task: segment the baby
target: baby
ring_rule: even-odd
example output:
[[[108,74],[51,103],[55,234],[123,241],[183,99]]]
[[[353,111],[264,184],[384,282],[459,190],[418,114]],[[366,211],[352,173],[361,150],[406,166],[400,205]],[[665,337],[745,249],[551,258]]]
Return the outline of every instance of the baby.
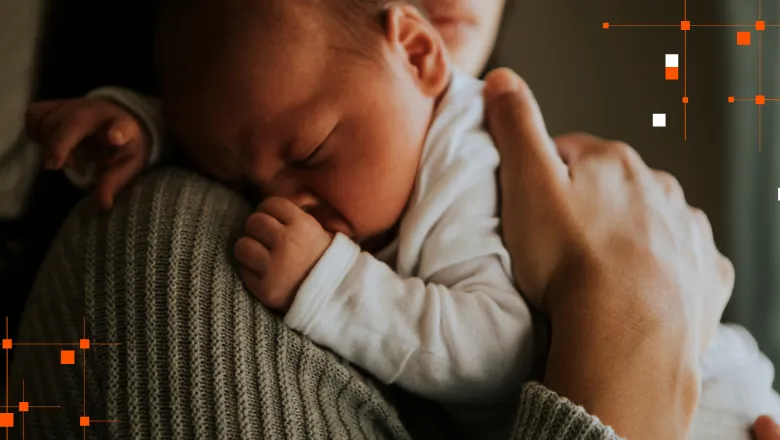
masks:
[[[286,324],[388,383],[437,401],[450,410],[469,437],[500,437],[508,435],[520,387],[544,356],[545,345],[534,330],[531,312],[513,283],[508,256],[498,231],[496,171],[500,158],[483,125],[482,83],[454,71],[436,30],[412,7],[399,0],[168,0],[162,12],[159,40],[161,104],[123,89],[103,88],[82,99],[35,104],[30,110],[29,135],[44,146],[47,168],[65,170],[77,184],[92,183],[82,166],[91,164],[100,168],[97,189],[101,203],[109,208],[116,193],[144,168],[160,161],[167,143],[174,140],[199,171],[243,191],[250,187],[261,203],[245,224],[245,231],[234,247],[241,277],[248,290],[264,304],[283,313]],[[771,386],[773,371],[748,336],[724,326],[706,360],[703,394],[696,426],[719,426],[714,434],[694,427],[699,438],[748,438],[748,426],[759,413],[780,414]],[[754,368],[751,377],[737,373],[746,367]],[[720,370],[721,358],[734,361]]]

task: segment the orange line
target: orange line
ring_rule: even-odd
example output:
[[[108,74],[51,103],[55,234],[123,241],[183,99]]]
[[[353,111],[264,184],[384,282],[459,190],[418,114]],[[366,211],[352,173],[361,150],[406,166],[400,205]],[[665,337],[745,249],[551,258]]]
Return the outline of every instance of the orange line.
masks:
[[[4,350],[5,352],[5,400],[6,412],[8,412],[9,388],[9,377],[8,354],[8,350]],[[6,339],[8,339],[8,333],[9,335],[8,326],[9,319],[7,316],[5,319],[5,331]]]
[[[684,32],[684,64],[683,68],[684,78],[684,96],[687,96],[687,36],[688,32]]]
[[[689,26],[694,27],[753,27],[756,25],[754,24],[692,24]]]
[[[762,63],[761,52],[762,54],[761,46],[762,40],[761,36],[761,32],[759,32],[758,35],[758,94],[761,95],[762,83]]]
[[[19,346],[76,346],[80,344],[78,343],[18,343],[14,342],[14,345]]]
[[[678,24],[615,24],[609,23],[609,27],[664,27],[675,27],[679,28],[681,26]]]
[[[758,109],[758,135],[759,153],[761,153],[762,142],[761,141],[761,107],[759,104]]]
[[[83,352],[82,350],[83,356],[83,372],[84,370],[83,379],[83,396],[84,412],[84,416],[86,416],[86,350],[84,350]]]
[[[761,20],[761,0],[758,0],[758,20]]]
[[[25,438],[25,413],[22,413],[22,440],[26,439]]]
[[[684,20],[687,21],[687,0],[684,0]]]

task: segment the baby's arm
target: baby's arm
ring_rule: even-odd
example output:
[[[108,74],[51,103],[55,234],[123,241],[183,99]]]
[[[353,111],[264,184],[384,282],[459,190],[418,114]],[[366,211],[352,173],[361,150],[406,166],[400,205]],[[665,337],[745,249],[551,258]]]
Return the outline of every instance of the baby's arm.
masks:
[[[292,307],[285,319],[287,324],[370,372],[386,383],[396,383],[411,391],[442,402],[491,401],[515,394],[530,371],[534,348],[531,314],[508,274],[508,258],[497,230],[496,206],[496,186],[492,172],[480,172],[478,181],[467,178],[460,184],[446,181],[445,192],[422,204],[435,211],[437,202],[449,204],[444,213],[433,218],[422,209],[410,213],[416,223],[435,222],[430,228],[401,227],[401,239],[415,240],[414,234],[427,230],[415,277],[403,277],[343,236],[338,235],[300,288]],[[458,176],[458,167],[451,167],[455,180],[467,174],[466,170]]]
[[[148,138],[148,159],[145,166],[150,167],[160,162],[162,152],[163,126],[159,100],[133,91],[128,89],[111,86],[107,86],[96,89],[88,94],[86,98],[99,98],[107,100],[119,106],[133,117],[141,130]],[[97,182],[94,167],[86,166],[89,164],[79,164],[79,167],[66,167],[63,171],[73,184],[83,188],[94,186]]]
[[[77,186],[87,188],[96,184],[99,197],[104,207],[110,207],[113,197],[134,177],[150,165],[159,161],[161,150],[162,124],[158,101],[124,89],[108,87],[95,90],[86,97],[67,100],[38,102],[30,106],[27,115],[27,131],[30,138],[42,146],[44,163],[48,169],[57,170],[62,169],[68,178]]]

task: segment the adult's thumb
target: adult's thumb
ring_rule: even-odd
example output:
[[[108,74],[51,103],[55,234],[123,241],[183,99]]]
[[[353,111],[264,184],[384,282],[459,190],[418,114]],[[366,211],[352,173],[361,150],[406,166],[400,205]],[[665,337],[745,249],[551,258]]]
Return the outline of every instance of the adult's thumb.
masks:
[[[529,87],[519,76],[509,69],[501,68],[489,73],[485,79],[484,93],[486,112],[486,123],[500,153],[504,172],[511,174],[512,180],[519,179],[533,186],[543,185],[562,181],[568,178],[568,171],[558,153],[554,142],[548,134],[540,108]]]

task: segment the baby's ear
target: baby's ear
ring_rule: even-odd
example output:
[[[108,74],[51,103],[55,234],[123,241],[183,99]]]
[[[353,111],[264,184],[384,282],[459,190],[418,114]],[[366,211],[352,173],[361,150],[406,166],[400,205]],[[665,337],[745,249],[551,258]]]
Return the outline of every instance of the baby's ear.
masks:
[[[386,11],[385,22],[386,36],[393,49],[400,51],[424,93],[432,97],[438,97],[446,88],[449,82],[450,74],[449,59],[444,42],[434,27],[423,16],[418,9],[410,5],[393,5]]]

